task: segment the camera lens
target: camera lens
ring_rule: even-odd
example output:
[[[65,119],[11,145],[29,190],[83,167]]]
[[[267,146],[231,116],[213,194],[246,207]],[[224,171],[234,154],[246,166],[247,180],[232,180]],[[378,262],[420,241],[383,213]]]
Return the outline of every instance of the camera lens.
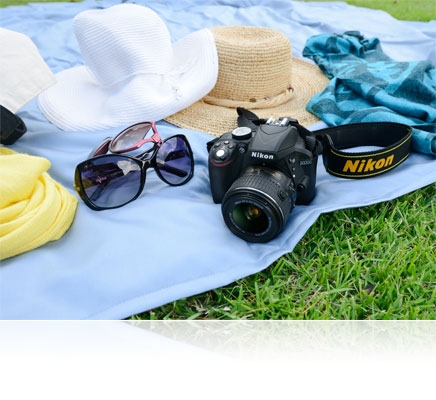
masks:
[[[282,172],[268,168],[254,167],[248,167],[233,183],[225,195],[222,202],[222,212],[226,224],[232,232],[246,241],[255,242],[266,242],[277,236],[282,230],[295,203],[295,193],[292,180]]]
[[[252,203],[246,202],[248,203],[240,203],[236,205],[233,209],[232,214],[233,219],[236,225],[240,227],[242,230],[253,234],[257,234],[263,232],[267,229],[269,223],[267,215],[260,207]]]

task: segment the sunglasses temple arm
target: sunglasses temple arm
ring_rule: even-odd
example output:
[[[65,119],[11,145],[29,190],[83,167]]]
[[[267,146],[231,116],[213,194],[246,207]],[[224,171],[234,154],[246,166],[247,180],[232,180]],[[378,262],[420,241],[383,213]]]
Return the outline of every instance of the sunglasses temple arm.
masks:
[[[163,171],[171,173],[179,177],[185,177],[189,174],[186,171],[173,167],[169,165],[163,164],[158,164],[158,168]]]
[[[106,188],[107,184],[108,183],[102,183],[100,184],[99,184],[95,191],[92,194],[89,198],[90,200],[94,202],[95,201],[99,198],[104,189]]]
[[[101,194],[111,181],[114,178],[120,177],[124,175],[124,174],[121,169],[118,171],[113,171],[108,173],[107,175],[108,179],[106,179],[98,184],[96,189],[89,198],[91,201],[95,201],[99,198]]]

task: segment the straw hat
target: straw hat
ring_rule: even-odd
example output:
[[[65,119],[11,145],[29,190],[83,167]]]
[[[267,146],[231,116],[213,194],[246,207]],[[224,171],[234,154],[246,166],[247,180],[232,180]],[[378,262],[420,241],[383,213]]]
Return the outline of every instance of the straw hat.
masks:
[[[169,32],[163,20],[150,8],[134,4],[124,3],[104,9],[92,9],[81,12],[73,20],[73,28],[85,65],[64,70],[56,74],[57,83],[41,94],[38,98],[39,107],[48,120],[60,128],[66,130],[93,130],[132,124],[144,120],[156,121],[182,110],[205,96],[215,85],[218,71],[217,51],[212,33],[207,29],[194,31],[172,44]]]
[[[218,136],[235,128],[237,116],[236,107],[243,107],[252,111],[261,118],[288,116],[297,119],[301,125],[308,126],[320,120],[304,109],[312,96],[325,88],[329,79],[315,65],[293,57],[291,53],[291,45],[287,37],[279,31],[269,28],[241,26],[222,26],[212,28],[218,53],[218,76],[216,85],[209,94],[191,106],[167,118],[167,121],[180,127],[199,130]]]

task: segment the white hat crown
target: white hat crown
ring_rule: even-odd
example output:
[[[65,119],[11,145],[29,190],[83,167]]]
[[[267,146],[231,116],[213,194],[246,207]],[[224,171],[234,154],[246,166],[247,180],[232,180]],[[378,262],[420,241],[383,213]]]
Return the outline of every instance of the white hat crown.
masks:
[[[73,23],[73,28],[83,60],[83,65],[68,68],[56,73],[56,83],[38,97],[38,106],[47,119],[60,128],[66,130],[93,130],[119,126],[126,126],[142,121],[157,121],[167,117],[191,105],[210,92],[216,83],[218,72],[218,56],[213,34],[209,29],[203,29],[192,32],[172,43],[170,33],[162,19],[151,9],[140,5],[123,3],[104,9],[100,8],[85,10],[76,16]]]
[[[80,13],[73,21],[73,27],[85,64],[96,81],[103,86],[111,86],[138,74],[166,74],[173,63],[173,53],[169,31],[158,15],[151,9],[144,7],[139,7],[133,4],[124,4],[123,7],[118,7],[116,16],[111,8],[103,10],[90,10]],[[132,19],[132,12],[136,14]]]

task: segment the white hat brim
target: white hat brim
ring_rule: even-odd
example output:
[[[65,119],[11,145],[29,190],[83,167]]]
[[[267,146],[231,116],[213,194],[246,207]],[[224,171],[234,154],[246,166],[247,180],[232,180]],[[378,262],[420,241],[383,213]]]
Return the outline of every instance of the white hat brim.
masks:
[[[93,77],[86,66],[81,66],[67,69],[56,74],[57,83],[42,93],[38,98],[38,105],[48,120],[63,130],[96,130],[127,125],[142,121],[159,121],[191,105],[206,95],[215,85],[218,73],[218,65],[217,54],[213,35],[207,28],[193,32],[173,44],[173,69],[167,74],[156,74],[140,73],[110,87],[100,86]]]

